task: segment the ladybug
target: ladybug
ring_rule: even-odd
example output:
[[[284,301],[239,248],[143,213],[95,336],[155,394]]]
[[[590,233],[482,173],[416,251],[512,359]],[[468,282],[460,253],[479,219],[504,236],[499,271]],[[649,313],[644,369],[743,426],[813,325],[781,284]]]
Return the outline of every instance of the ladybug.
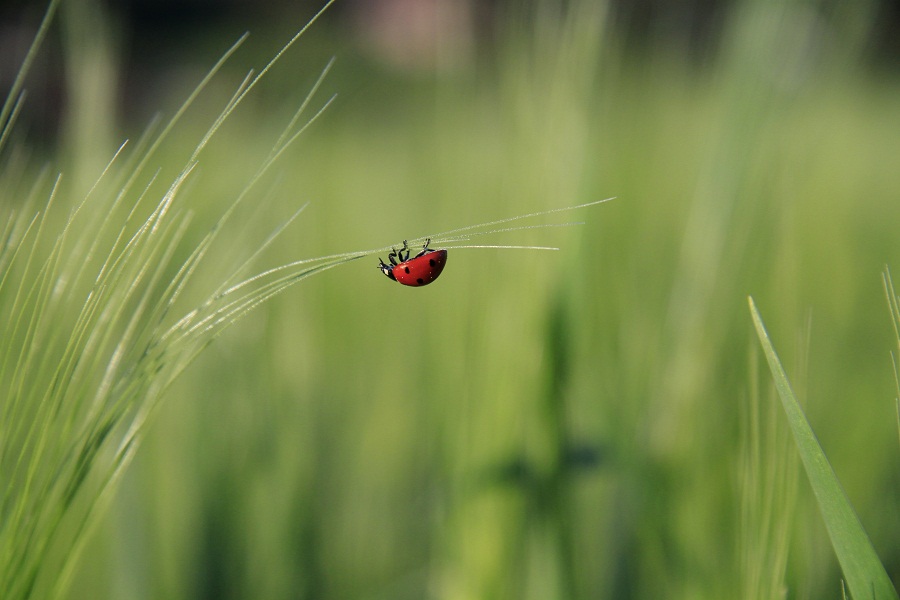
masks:
[[[404,285],[416,287],[427,285],[437,279],[446,264],[447,256],[447,250],[429,250],[430,238],[425,243],[421,252],[410,260],[410,251],[405,239],[400,251],[393,250],[388,256],[390,264],[386,264],[379,258],[379,268],[388,278]]]

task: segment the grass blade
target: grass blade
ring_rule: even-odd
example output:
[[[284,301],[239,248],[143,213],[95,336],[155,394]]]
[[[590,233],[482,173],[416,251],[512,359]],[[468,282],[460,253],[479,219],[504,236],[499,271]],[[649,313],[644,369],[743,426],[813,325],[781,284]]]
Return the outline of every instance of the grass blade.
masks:
[[[841,486],[793,391],[754,302],[751,296],[749,303],[752,318],[804,466],[811,484],[832,543],[852,597],[857,600],[872,599],[898,599],[897,593],[844,491]]]

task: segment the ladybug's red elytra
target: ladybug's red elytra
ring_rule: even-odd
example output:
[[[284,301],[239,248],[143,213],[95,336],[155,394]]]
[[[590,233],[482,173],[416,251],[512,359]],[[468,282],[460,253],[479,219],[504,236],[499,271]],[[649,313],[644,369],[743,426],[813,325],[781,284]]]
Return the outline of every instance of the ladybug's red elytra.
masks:
[[[410,260],[410,251],[405,239],[402,248],[398,251],[393,249],[388,256],[390,264],[386,264],[380,259],[379,269],[390,279],[398,282],[404,285],[416,287],[427,285],[437,279],[446,264],[447,256],[447,250],[429,250],[430,238],[425,243],[421,252]]]

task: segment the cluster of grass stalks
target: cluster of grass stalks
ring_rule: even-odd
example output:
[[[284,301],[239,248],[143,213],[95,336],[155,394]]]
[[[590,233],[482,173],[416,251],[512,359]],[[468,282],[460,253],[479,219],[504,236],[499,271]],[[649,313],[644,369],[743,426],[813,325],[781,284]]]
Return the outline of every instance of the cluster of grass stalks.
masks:
[[[300,30],[257,76],[251,72],[221,109],[176,175],[167,183],[152,164],[181,118],[243,40],[228,50],[164,127],[151,127],[133,149],[122,145],[83,196],[60,175],[34,174],[27,166],[7,158],[2,174],[4,211],[0,260],[0,317],[2,324],[0,467],[3,477],[0,511],[0,592],[5,599],[56,596],[65,590],[87,534],[131,459],[165,390],[211,340],[244,314],[303,278],[360,256],[350,255],[300,261],[248,277],[252,262],[293,219],[286,221],[244,258],[214,290],[189,292],[197,271],[213,259],[209,254],[225,226],[267,171],[327,105],[328,101],[309,117],[310,104],[329,64],[252,176],[195,246],[184,246],[191,219],[191,194],[185,190],[211,139],[257,83],[302,34]],[[0,115],[0,143],[8,141],[25,99],[21,86],[59,2],[52,3]]]
[[[549,1],[501,9],[494,42],[472,64],[432,76],[393,72],[340,44],[327,23],[317,22],[310,55],[339,53],[338,62],[320,61],[296,106],[253,91],[298,89],[296,72],[310,63],[292,43],[257,73],[234,75],[238,55],[269,52],[257,35],[230,48],[171,118],[115,152],[81,190],[82,177],[50,176],[19,160],[11,125],[24,106],[18,82],[2,112],[0,143],[0,454],[0,597],[614,598],[842,597],[842,580],[853,598],[896,598],[897,556],[895,383],[888,354],[898,303],[888,281],[891,312],[885,309],[878,272],[896,259],[900,141],[884,126],[900,116],[896,79],[865,70],[860,55],[871,16],[866,10],[826,11],[821,3],[746,2],[726,15],[716,53],[692,63],[669,38],[636,52],[622,40],[604,3]],[[441,280],[415,291],[389,282],[374,268],[385,239],[423,242],[429,231],[446,231],[450,245],[560,247],[559,253],[453,248]],[[619,200],[577,216],[583,228],[531,228],[504,220],[614,196]],[[470,239],[472,222],[496,223],[491,237]],[[313,273],[324,273],[292,294],[281,293]],[[349,92],[332,101],[321,90],[329,85]],[[759,341],[776,385],[760,369]],[[236,81],[224,95],[217,81]]]

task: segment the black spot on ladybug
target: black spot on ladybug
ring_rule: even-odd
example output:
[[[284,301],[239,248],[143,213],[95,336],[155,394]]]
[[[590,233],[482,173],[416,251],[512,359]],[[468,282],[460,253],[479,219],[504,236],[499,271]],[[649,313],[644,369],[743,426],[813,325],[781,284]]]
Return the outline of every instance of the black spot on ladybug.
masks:
[[[424,280],[422,278],[418,278],[417,281],[417,282],[419,285],[423,285],[424,284]]]
[[[430,259],[429,261],[429,265],[432,267],[434,267],[436,265],[436,261],[434,259]]]
[[[409,267],[404,267],[405,273],[409,274],[410,272],[410,271]]]

